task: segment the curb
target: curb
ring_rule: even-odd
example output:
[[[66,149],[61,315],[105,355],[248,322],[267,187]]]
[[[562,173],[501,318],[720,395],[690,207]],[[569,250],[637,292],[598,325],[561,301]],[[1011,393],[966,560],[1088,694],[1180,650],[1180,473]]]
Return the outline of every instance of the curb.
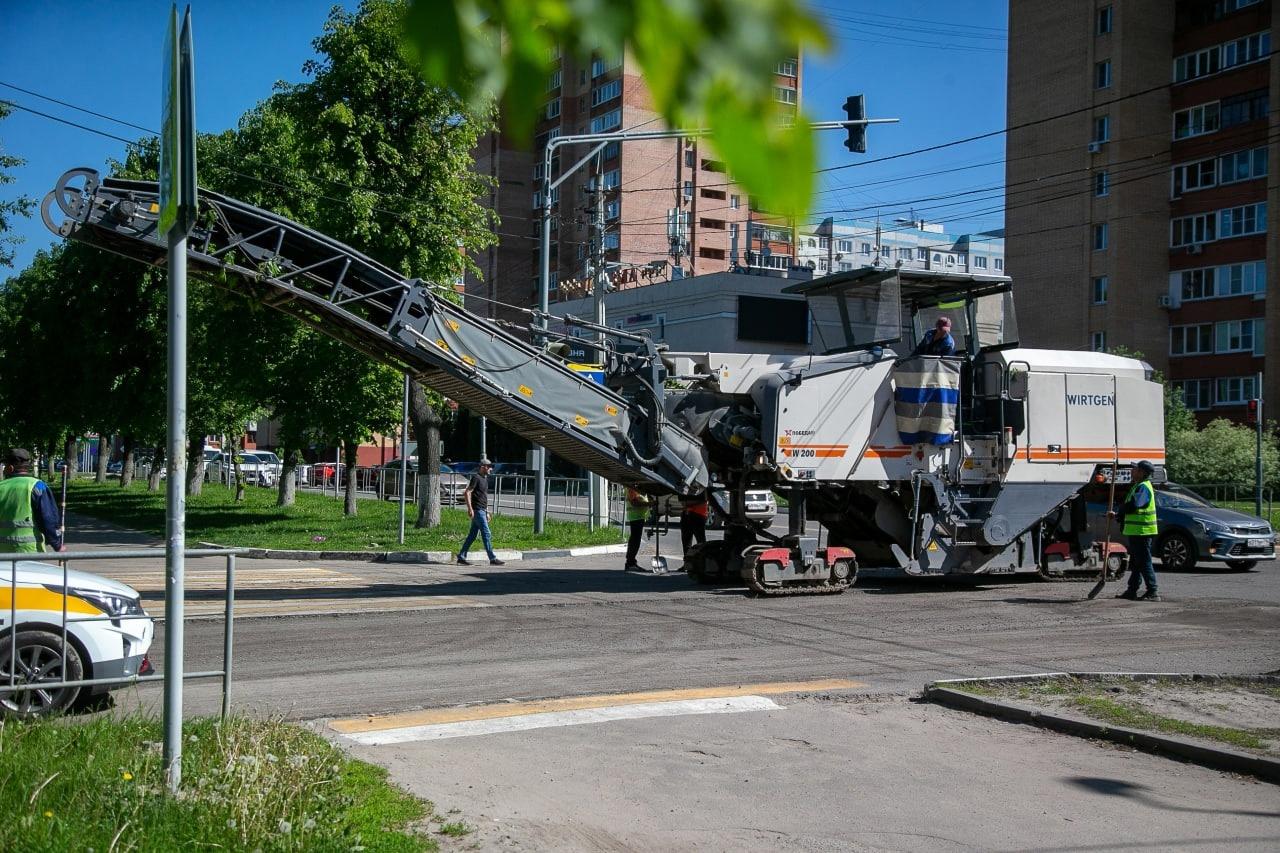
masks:
[[[1068,677],[1089,681],[1155,678],[1204,682],[1239,681],[1240,677],[1200,674],[1168,673],[1112,673],[1094,672],[1082,673],[1059,672],[1019,676],[944,680],[931,683],[924,688],[924,698],[935,703],[1008,721],[1032,725],[1079,737],[1106,740],[1163,756],[1172,756],[1208,768],[1252,776],[1274,783],[1280,783],[1280,760],[1246,753],[1225,747],[1211,746],[1179,737],[1108,725],[1082,718],[1045,710],[1039,707],[981,697],[955,688],[963,684],[1014,683]],[[1280,679],[1273,676],[1254,677],[1263,684],[1280,683]]]
[[[310,561],[334,560],[343,561],[362,561],[382,563],[430,564],[453,564],[456,559],[456,551],[319,551],[248,548],[239,556],[243,559],[272,559]],[[627,545],[623,544],[588,546],[574,548],[521,551],[496,549],[495,553],[502,561],[518,561],[625,553]],[[214,548],[228,547],[210,542],[199,542],[199,547]],[[477,560],[475,565],[482,565],[487,561]]]

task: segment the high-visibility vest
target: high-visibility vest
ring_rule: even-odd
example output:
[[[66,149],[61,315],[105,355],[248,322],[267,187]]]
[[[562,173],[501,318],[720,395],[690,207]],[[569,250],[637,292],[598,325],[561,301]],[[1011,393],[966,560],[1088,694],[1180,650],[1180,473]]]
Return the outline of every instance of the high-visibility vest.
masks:
[[[14,476],[0,481],[0,553],[36,553],[40,550],[34,525],[31,493],[39,480],[29,476]]]
[[[1145,489],[1148,493],[1148,500],[1147,505],[1125,515],[1125,519],[1123,531],[1125,535],[1134,536],[1155,536],[1158,532],[1155,492],[1149,479],[1133,485],[1126,496],[1126,503],[1133,499],[1139,490]]]
[[[628,504],[626,514],[626,518],[628,522],[645,520],[649,514],[650,502],[649,497],[633,489],[628,489],[627,496]]]

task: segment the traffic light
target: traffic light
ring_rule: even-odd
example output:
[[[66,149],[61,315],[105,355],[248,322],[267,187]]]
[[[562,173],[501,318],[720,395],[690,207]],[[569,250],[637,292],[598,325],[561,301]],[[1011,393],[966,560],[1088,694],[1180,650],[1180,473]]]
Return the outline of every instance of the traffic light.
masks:
[[[848,136],[844,144],[849,151],[856,153],[866,153],[866,125],[859,124],[847,126]],[[865,107],[865,95],[859,94],[848,97],[844,105],[844,109],[850,121],[860,121],[866,118]]]
[[[1260,401],[1256,398],[1247,400],[1247,412],[1246,419],[1248,424],[1257,424],[1259,420],[1259,405]]]

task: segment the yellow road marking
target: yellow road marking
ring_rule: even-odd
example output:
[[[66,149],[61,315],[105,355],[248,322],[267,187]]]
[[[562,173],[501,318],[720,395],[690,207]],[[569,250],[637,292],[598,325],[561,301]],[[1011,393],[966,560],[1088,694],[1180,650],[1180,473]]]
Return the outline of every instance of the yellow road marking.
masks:
[[[336,731],[348,734],[454,722],[511,717],[532,714],[680,700],[725,698],[748,695],[765,695],[853,688],[864,686],[862,682],[844,679],[818,679],[818,680],[655,691],[562,698],[527,702],[503,703],[465,707],[429,709],[415,712],[330,721],[329,726]]]

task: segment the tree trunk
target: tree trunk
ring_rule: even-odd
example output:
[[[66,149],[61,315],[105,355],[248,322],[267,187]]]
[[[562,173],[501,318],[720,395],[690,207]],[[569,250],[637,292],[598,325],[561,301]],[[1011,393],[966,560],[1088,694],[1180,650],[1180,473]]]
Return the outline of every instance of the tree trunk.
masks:
[[[45,478],[50,482],[54,481],[57,474],[55,458],[58,449],[57,438],[48,440],[45,450],[44,458],[45,464]]]
[[[238,435],[231,440],[231,457],[234,468],[235,489],[234,502],[238,503],[244,501],[245,497],[245,487],[246,483],[244,474],[241,463],[241,449],[240,445],[241,439]]]
[[[344,491],[344,516],[353,517],[357,515],[357,478],[355,469],[357,461],[358,445],[356,441],[348,439],[343,441],[343,451],[346,474],[346,479]]]
[[[186,493],[190,496],[201,495],[205,472],[204,449],[204,435],[192,433],[188,439],[188,461],[186,473]]]
[[[301,454],[300,450],[286,447],[281,448],[282,467],[279,480],[277,506],[286,507],[295,505],[296,499],[296,473]]]
[[[110,438],[106,433],[100,432],[98,440],[98,449],[97,458],[95,464],[95,483],[101,484],[105,482],[111,446]]]
[[[121,488],[126,488],[131,484],[134,474],[134,464],[135,442],[132,436],[126,435],[123,440],[123,455],[120,479]]]
[[[151,465],[147,479],[147,491],[152,492],[158,491],[161,478],[161,474],[165,469],[166,464],[165,455],[165,445],[157,445],[154,449]]]
[[[78,442],[77,437],[73,435],[69,435],[64,443],[63,457],[66,468],[64,474],[74,479],[78,472]]]
[[[417,381],[410,381],[410,416],[418,442],[417,455],[418,460],[417,477],[417,518],[415,522],[415,528],[432,528],[440,525],[441,515],[439,476],[441,463],[440,416],[430,404],[424,389]]]

